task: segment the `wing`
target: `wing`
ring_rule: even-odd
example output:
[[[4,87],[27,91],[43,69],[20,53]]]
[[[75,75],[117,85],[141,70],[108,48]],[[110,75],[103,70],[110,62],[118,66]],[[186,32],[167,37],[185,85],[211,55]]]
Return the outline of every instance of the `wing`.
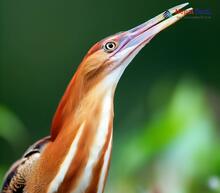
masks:
[[[48,136],[38,141],[29,148],[28,149],[25,153],[22,158],[12,165],[12,166],[7,173],[4,180],[3,186],[1,192],[4,193],[23,193],[24,191],[25,186],[27,177],[27,175],[31,173],[34,163],[38,160],[40,156],[42,151],[50,140],[50,136]]]

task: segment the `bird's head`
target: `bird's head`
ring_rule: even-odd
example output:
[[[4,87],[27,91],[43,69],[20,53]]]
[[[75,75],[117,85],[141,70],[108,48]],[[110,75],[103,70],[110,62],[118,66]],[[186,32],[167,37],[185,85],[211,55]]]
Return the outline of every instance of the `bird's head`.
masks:
[[[161,31],[174,23],[186,15],[193,12],[191,8],[181,11],[182,8],[189,4],[185,3],[172,8],[162,13],[150,20],[130,30],[123,32],[118,33],[112,36],[106,38],[95,44],[88,52],[79,68],[81,74],[84,78],[85,82],[84,83],[88,82],[93,85],[95,83],[103,83],[107,86],[115,86],[120,78],[123,72],[128,65],[132,60],[145,45],[149,43],[152,38]]]
[[[78,121],[80,116],[85,114],[95,106],[99,106],[101,100],[110,93],[111,98],[113,99],[115,88],[121,76],[125,69],[132,60],[145,45],[149,43],[152,38],[161,31],[174,23],[192,11],[192,7],[183,11],[180,10],[189,3],[185,3],[172,8],[162,13],[150,20],[128,31],[118,33],[112,36],[106,38],[95,44],[87,53],[70,83],[67,88],[56,111],[52,124],[52,139],[54,139],[64,124],[66,119],[69,124],[69,119],[66,117],[72,117],[73,112],[76,112]]]

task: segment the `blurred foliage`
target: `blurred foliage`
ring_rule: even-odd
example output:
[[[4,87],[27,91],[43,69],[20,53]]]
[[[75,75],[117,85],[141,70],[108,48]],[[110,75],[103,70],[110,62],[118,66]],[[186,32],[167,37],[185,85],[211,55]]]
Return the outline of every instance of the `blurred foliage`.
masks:
[[[174,90],[169,103],[162,109],[158,112],[154,112],[146,124],[140,128],[136,128],[138,132],[125,135],[122,143],[116,144],[114,148],[117,150],[113,155],[113,167],[107,192],[125,192],[129,193],[138,192],[167,193],[193,193],[198,192],[203,193],[214,192],[216,191],[209,188],[209,180],[214,176],[220,174],[220,156],[219,152],[220,142],[218,136],[216,124],[209,106],[206,100],[206,96],[204,88],[197,82],[190,80],[184,80],[178,84]],[[213,188],[219,190],[220,186],[219,180],[218,187]],[[159,89],[157,95],[161,94]]]
[[[3,178],[3,176],[10,165],[8,165],[16,160],[13,159],[19,159],[17,158],[21,156],[20,153],[28,143],[28,136],[27,131],[24,126],[22,122],[18,119],[16,115],[4,106],[0,105],[0,142],[1,150],[0,169],[0,185]]]
[[[213,193],[220,192],[220,158],[219,125],[220,105],[219,46],[220,22],[219,13],[220,1],[207,1],[195,0],[190,3],[192,7],[211,11],[210,17],[187,17],[160,34],[139,54],[127,69],[118,86],[115,98],[115,114],[113,156],[107,185],[106,193]],[[141,23],[172,6],[183,3],[179,1],[161,1],[132,0],[92,1],[72,1],[40,0],[36,1],[22,0],[17,1],[9,0],[0,0],[0,104],[0,177],[0,183],[10,164],[21,156],[29,145],[49,133],[50,124],[53,114],[67,84],[81,59],[92,44],[107,36],[122,30],[126,30]]]
[[[21,122],[16,116],[16,115],[9,111],[6,107],[2,106],[0,106],[0,136],[7,141],[15,148],[19,147],[24,140],[27,140],[27,137],[26,132],[24,126]]]

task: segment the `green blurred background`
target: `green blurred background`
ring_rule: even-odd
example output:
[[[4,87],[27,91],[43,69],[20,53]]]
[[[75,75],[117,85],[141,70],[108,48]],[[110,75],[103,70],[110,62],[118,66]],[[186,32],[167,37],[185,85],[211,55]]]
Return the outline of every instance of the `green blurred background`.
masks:
[[[219,14],[220,2],[216,0],[212,1],[195,0],[190,3],[192,7],[201,10],[208,10],[211,14],[193,15],[185,18],[156,37],[134,60],[121,79],[116,92],[115,101],[114,141],[112,163],[105,193],[211,193],[220,192],[220,133],[219,124],[220,102],[220,76],[219,49],[220,19]],[[90,47],[97,41],[116,32],[129,29],[147,20],[165,10],[183,2],[179,1],[113,0],[109,1],[69,0],[60,1],[54,0],[40,0],[36,1],[24,0],[0,0],[0,182],[11,163],[20,157],[26,148],[35,141],[49,134],[50,123],[54,112],[68,82],[71,78],[82,58]]]

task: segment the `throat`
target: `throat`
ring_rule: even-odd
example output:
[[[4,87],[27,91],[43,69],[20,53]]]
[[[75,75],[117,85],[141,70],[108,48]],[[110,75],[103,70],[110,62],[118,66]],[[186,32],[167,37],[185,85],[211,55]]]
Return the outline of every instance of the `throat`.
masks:
[[[79,183],[72,187],[72,193],[84,192],[88,193],[93,192],[101,193],[103,189],[105,183],[105,179],[107,174],[107,170],[110,158],[112,138],[112,98],[110,94],[107,94],[103,99],[101,106],[98,124],[96,125],[95,132],[92,134],[94,135],[91,143],[89,147],[89,150],[87,155],[88,159],[80,176],[79,177]],[[94,120],[96,115],[95,114],[93,118]],[[92,128],[87,128],[90,129]]]
[[[111,152],[112,142],[113,102],[111,89],[107,92],[97,93],[101,91],[99,89],[92,93],[87,97],[100,97],[88,102],[86,97],[82,103],[82,108],[77,110],[78,120],[74,116],[68,127],[64,128],[60,134],[54,142],[54,143],[61,142],[58,146],[62,148],[64,139],[70,142],[66,145],[67,150],[63,156],[63,160],[59,169],[49,186],[48,193],[58,192],[85,193],[89,193],[91,192],[102,193],[106,179]],[[75,128],[67,130],[74,125]],[[70,133],[69,137],[65,133]],[[75,133],[74,137],[71,133]]]

